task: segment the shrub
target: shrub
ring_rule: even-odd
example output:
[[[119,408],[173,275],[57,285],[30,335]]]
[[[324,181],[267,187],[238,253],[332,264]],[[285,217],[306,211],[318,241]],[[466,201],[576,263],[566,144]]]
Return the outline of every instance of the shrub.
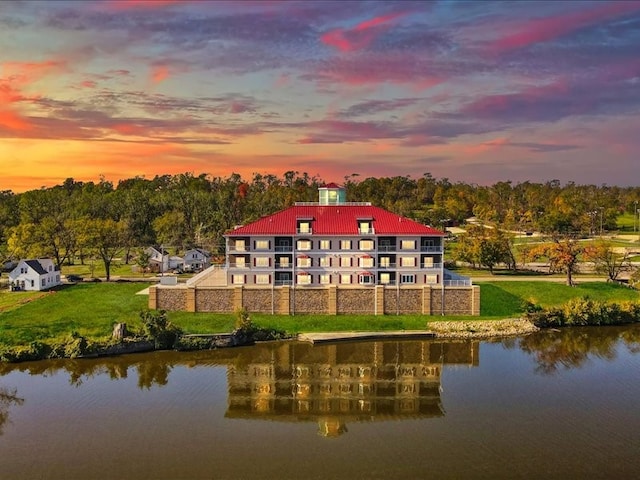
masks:
[[[167,318],[166,311],[162,310],[156,312],[148,311],[141,311],[140,315],[143,325],[143,333],[144,337],[154,342],[155,348],[160,349],[168,349],[172,348],[177,338],[182,332],[180,328],[172,324]]]

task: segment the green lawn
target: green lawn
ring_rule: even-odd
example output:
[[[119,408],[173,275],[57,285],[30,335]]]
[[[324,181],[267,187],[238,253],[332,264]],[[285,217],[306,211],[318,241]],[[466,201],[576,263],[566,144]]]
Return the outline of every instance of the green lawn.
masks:
[[[51,342],[63,340],[73,331],[94,340],[105,339],[111,335],[113,323],[124,322],[134,329],[140,328],[139,312],[147,308],[148,296],[135,294],[146,287],[147,283],[85,283],[62,287],[49,293],[0,291],[0,344],[13,345],[25,345],[36,340]],[[252,321],[259,326],[289,332],[406,330],[425,329],[427,321],[480,319],[484,320],[517,317],[521,313],[522,303],[526,300],[545,306],[559,305],[574,297],[588,296],[598,300],[623,301],[640,299],[639,291],[612,284],[591,282],[572,287],[556,283],[533,281],[511,281],[481,282],[481,317],[404,315],[398,316],[346,315],[334,316],[314,315],[274,316],[266,314],[251,314]],[[230,332],[234,327],[236,317],[232,314],[220,314],[177,312],[168,312],[168,319],[188,333],[211,333]]]

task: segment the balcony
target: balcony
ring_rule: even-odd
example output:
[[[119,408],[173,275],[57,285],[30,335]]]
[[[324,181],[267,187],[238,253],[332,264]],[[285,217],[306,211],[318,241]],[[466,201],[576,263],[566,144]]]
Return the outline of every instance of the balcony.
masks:
[[[420,247],[420,251],[422,252],[441,253],[443,249],[443,247],[441,246],[424,246],[424,245]]]
[[[433,263],[431,264],[422,264],[421,268],[424,269],[435,269],[439,270],[442,269],[443,265],[442,263]]]
[[[279,246],[275,246],[275,252],[291,252],[293,251],[293,247],[290,245],[277,245]]]
[[[293,281],[291,280],[275,280],[274,285],[277,286],[291,286],[293,283]]]
[[[396,245],[379,245],[377,250],[380,252],[387,252],[396,251],[397,249]]]
[[[389,262],[391,263],[384,264],[380,264],[378,265],[378,269],[382,270],[385,269],[395,269],[396,267],[396,263],[394,262]]]
[[[250,251],[248,246],[244,245],[238,245],[238,246],[229,244],[229,251],[232,252],[248,252]]]
[[[291,263],[281,263],[277,262],[276,264],[275,262],[275,268],[278,269],[291,269],[293,264]]]

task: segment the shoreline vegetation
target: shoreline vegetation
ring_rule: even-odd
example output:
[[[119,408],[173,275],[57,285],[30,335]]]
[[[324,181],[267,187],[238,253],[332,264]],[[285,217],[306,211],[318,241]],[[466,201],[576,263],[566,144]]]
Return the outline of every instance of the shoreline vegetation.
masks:
[[[336,333],[336,340],[356,340],[366,332],[380,338],[405,333],[422,333],[438,339],[485,339],[524,335],[546,328],[597,325],[621,325],[640,322],[640,298],[637,290],[607,282],[587,282],[574,288],[533,280],[527,282],[515,281],[480,282],[482,294],[482,308],[480,317],[457,316],[388,315],[384,316],[350,315],[331,317],[324,315],[276,316],[239,311],[234,315],[152,311],[146,309],[146,296],[138,294],[144,285],[122,283],[97,283],[66,286],[47,293],[35,292],[28,294],[0,292],[0,362],[18,362],[58,358],[85,358],[157,350],[199,350],[252,344],[256,342],[285,339],[297,339],[299,334],[314,332]]]

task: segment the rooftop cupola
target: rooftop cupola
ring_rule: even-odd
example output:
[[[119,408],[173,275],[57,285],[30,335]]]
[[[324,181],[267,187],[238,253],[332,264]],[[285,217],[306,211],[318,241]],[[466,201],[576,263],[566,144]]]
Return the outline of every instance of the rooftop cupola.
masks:
[[[344,205],[346,202],[346,190],[342,187],[334,183],[330,183],[319,187],[319,205]]]

